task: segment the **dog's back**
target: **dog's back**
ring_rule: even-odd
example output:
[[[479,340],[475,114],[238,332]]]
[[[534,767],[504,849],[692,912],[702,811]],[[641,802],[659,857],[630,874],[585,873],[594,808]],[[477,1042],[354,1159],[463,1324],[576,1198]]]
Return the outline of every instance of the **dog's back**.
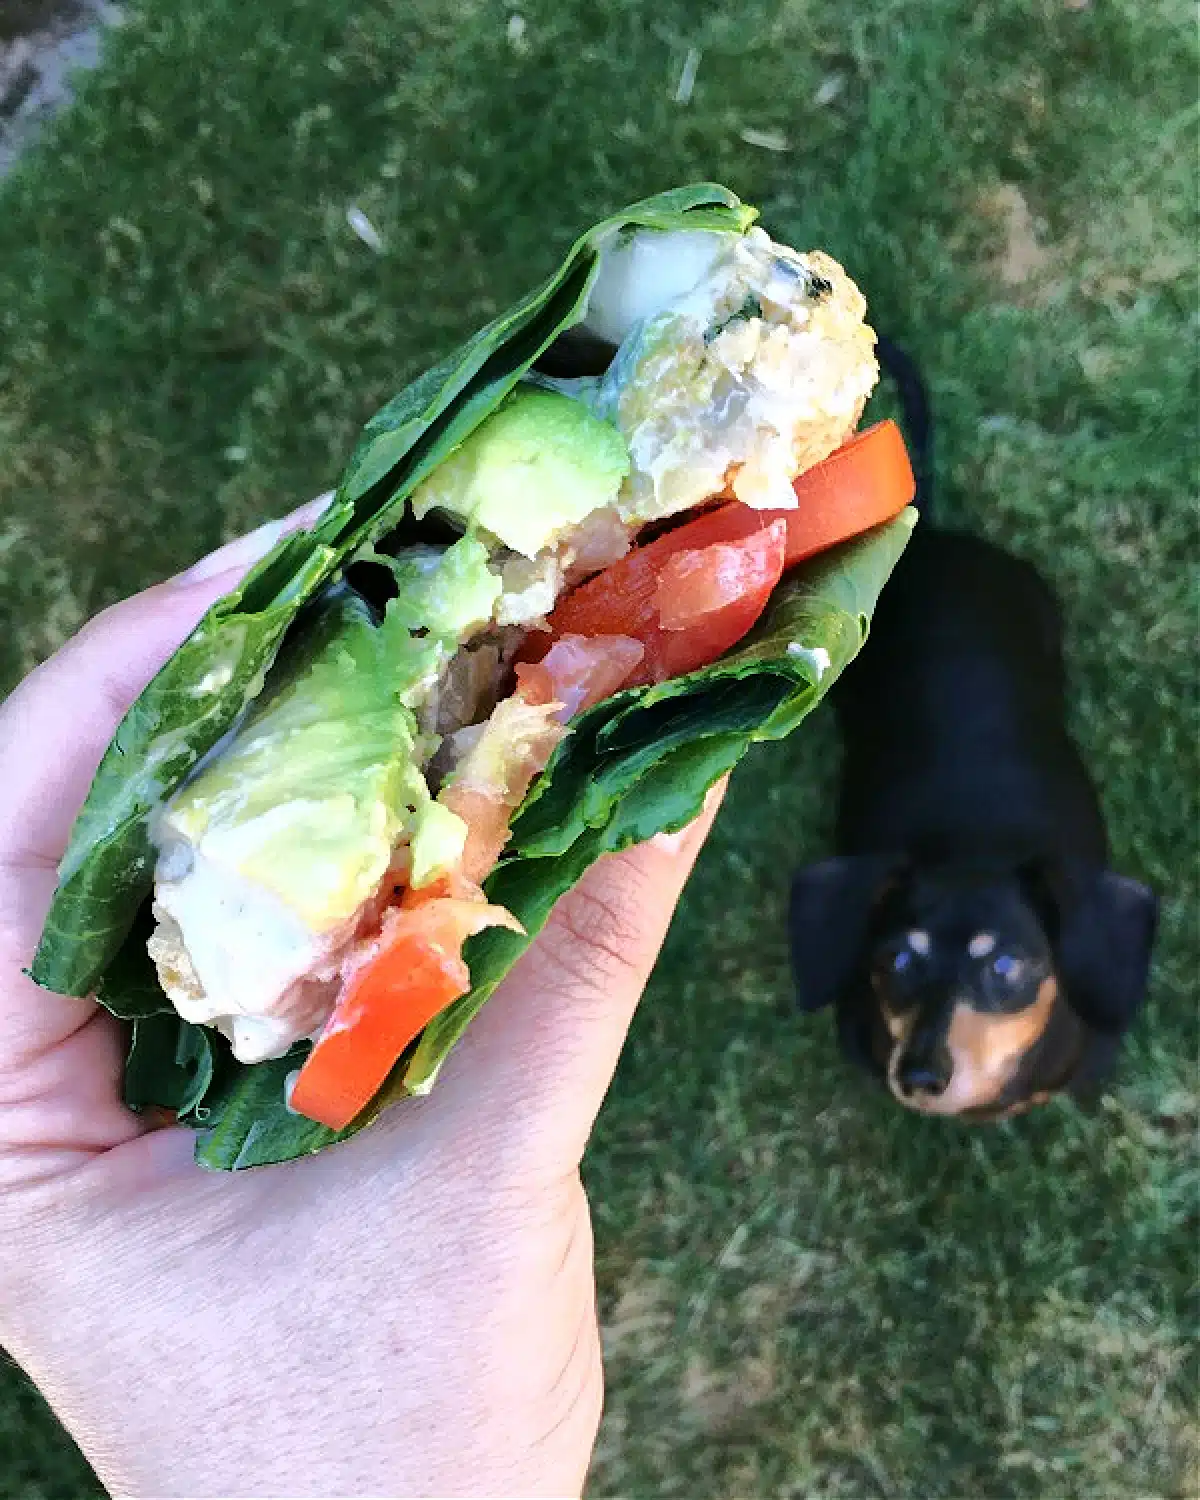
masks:
[[[847,853],[901,848],[921,860],[964,860],[985,849],[992,858],[1009,849],[1014,858],[1049,847],[1103,865],[1107,855],[1103,822],[1090,780],[1067,730],[1060,616],[1054,597],[1033,566],[981,539],[941,530],[923,520],[882,596],[866,648],[833,696],[846,744],[837,843]]]

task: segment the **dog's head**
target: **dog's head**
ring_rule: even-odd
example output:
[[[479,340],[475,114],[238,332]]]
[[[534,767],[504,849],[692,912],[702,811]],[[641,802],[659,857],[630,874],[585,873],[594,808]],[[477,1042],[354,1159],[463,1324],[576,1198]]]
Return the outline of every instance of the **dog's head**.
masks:
[[[881,856],[835,857],[799,873],[792,890],[791,947],[801,1010],[837,1005],[841,1041],[849,1054],[883,1077],[902,1104],[925,1113],[991,1120],[1021,1111],[1066,1088],[1079,1095],[1103,1078],[1143,999],[1157,918],[1154,893],[1136,882],[1073,860],[1042,860],[1009,869],[923,868]]]

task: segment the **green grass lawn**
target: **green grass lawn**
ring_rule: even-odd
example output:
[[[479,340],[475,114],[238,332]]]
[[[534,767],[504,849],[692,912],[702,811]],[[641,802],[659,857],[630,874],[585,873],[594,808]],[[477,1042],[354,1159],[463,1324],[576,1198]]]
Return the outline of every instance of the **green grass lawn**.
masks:
[[[71,114],[0,192],[0,689],[52,650],[94,610],[332,483],[363,419],[402,383],[548,269],[577,229],[622,202],[679,181],[716,177],[759,205],[778,237],[836,254],[865,288],[876,322],[922,357],[940,406],[940,471],[948,516],[1008,542],[1047,570],[1067,602],[1078,731],[1103,789],[1119,868],[1156,885],[1166,899],[1151,1001],[1110,1098],[1090,1116],[1063,1105],[988,1131],[904,1118],[837,1060],[828,1021],[791,1014],[783,921],[788,869],[825,848],[837,744],[823,717],[743,771],[695,879],[632,1037],[589,1161],[611,1389],[593,1480],[596,1495],[1164,1498],[1198,1493],[1194,1317],[1197,898],[1195,171],[1197,62],[1192,8],[1174,0],[888,0],[520,1],[524,30],[493,0],[148,0],[136,5]],[[14,1372],[0,1385],[0,1467],[6,1496],[76,1497],[95,1489],[85,1465]],[[367,213],[385,242],[377,255],[346,227],[350,204]],[[690,48],[701,54],[691,103],[673,97]]]

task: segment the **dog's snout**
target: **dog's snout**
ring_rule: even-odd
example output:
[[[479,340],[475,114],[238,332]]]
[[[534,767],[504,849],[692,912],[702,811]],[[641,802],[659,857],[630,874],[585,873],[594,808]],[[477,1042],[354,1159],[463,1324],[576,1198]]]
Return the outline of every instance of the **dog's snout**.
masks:
[[[901,1058],[896,1074],[897,1082],[902,1093],[907,1096],[923,1095],[936,1097],[944,1093],[950,1083],[952,1072],[952,1062],[945,1044],[937,1043],[910,1047]]]

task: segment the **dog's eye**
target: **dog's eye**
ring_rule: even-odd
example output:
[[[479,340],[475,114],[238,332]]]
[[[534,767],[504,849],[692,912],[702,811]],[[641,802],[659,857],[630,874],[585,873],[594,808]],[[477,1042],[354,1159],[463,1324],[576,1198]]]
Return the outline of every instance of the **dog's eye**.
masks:
[[[907,973],[911,969],[914,960],[912,952],[906,948],[902,948],[893,955],[891,962],[891,968],[893,973],[900,975]]]
[[[993,973],[1003,982],[1010,985],[1019,982],[1025,969],[1022,961],[1009,954],[1002,954],[994,958],[991,965]]]

